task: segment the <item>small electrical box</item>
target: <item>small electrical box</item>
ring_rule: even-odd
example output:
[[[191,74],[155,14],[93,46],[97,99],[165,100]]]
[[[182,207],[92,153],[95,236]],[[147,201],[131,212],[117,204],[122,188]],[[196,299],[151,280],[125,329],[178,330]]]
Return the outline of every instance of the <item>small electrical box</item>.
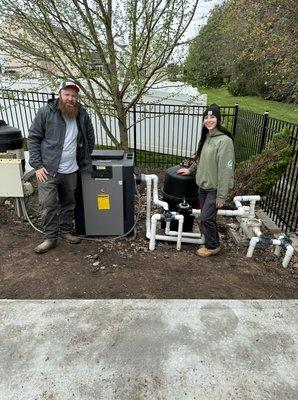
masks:
[[[24,197],[24,193],[22,179],[23,172],[22,171],[22,164],[21,160],[17,159],[0,159],[0,197]]]

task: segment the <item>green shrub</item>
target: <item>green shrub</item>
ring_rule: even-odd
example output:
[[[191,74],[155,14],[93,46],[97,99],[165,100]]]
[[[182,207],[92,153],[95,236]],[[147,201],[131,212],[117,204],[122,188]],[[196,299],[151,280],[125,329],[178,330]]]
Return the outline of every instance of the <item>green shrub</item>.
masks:
[[[245,161],[239,163],[235,172],[235,185],[229,196],[230,201],[233,197],[237,195],[255,195],[266,196],[274,185],[275,185],[285,172],[292,158],[293,149],[289,142],[290,131],[286,129],[282,132],[274,135],[274,137],[268,143],[265,149],[261,154],[255,155]]]

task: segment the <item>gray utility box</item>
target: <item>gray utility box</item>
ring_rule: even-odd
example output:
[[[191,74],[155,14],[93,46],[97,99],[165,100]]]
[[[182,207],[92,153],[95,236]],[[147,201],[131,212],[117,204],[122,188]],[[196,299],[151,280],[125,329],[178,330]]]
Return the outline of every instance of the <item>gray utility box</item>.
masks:
[[[76,204],[75,215],[76,229],[77,233],[90,236],[122,235],[127,233],[134,226],[134,193],[135,189],[134,174],[134,158],[132,153],[125,153],[121,150],[94,150],[91,156],[92,160],[92,170],[89,172],[81,171],[78,178],[78,187],[76,195]]]

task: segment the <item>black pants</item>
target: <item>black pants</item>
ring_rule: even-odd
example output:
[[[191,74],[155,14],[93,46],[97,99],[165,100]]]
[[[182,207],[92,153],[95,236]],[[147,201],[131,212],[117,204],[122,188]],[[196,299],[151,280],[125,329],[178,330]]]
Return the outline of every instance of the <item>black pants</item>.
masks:
[[[39,200],[42,212],[42,219],[44,238],[53,241],[57,241],[59,231],[64,234],[72,231],[75,202],[74,192],[76,188],[77,180],[77,172],[67,174],[63,174],[57,173],[57,177],[48,176],[48,180],[45,182],[38,182],[39,194]]]
[[[199,198],[201,210],[201,219],[200,224],[201,232],[205,238],[205,247],[209,249],[214,249],[219,247],[219,237],[216,220],[218,209],[215,207],[217,191],[213,189],[207,190],[199,188]]]

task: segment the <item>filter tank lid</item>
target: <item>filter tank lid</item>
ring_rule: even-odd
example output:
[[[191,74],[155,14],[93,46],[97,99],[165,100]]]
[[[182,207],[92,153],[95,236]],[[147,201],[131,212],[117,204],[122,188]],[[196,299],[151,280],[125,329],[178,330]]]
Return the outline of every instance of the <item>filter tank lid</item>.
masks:
[[[182,201],[185,197],[186,201],[192,201],[198,199],[198,188],[196,184],[195,175],[187,175],[185,176],[177,174],[177,170],[181,168],[180,164],[167,169],[165,173],[164,185],[161,191],[164,196],[173,200]]]
[[[0,120],[0,152],[22,148],[23,144],[23,139],[21,131],[17,128],[9,126],[4,120]]]
[[[22,134],[20,130],[19,129],[8,125],[4,120],[0,120],[0,140],[4,141],[12,139],[17,139],[22,138]]]

